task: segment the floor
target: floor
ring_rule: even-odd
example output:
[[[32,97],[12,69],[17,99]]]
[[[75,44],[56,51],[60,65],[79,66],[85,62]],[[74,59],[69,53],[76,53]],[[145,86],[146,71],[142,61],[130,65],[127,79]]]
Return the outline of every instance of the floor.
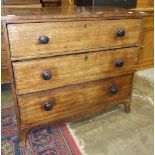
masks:
[[[153,139],[154,135],[153,130],[153,100],[154,95],[153,90],[154,81],[153,80],[153,76],[154,72],[152,68],[144,71],[138,72],[135,75],[133,87],[131,112],[128,114],[124,112],[124,107],[122,106],[117,107],[103,114],[87,120],[80,122],[67,124],[73,136],[83,155],[153,155],[153,144],[154,146]],[[11,92],[8,84],[2,87],[2,107],[11,106],[13,102]]]

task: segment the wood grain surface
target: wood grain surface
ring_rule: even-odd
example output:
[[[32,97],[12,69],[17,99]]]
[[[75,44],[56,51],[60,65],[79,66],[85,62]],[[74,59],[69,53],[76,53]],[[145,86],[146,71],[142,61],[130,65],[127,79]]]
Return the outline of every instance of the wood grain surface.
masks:
[[[119,49],[117,50],[103,51],[91,53],[80,54],[49,58],[45,59],[27,61],[21,62],[17,62],[13,63],[14,75],[15,75],[16,89],[17,94],[21,94],[30,93],[43,90],[55,88],[74,84],[79,83],[85,82],[98,79],[106,78],[123,74],[134,72],[136,68],[137,56],[138,47],[132,48]],[[51,72],[52,76],[52,80],[43,80],[42,73],[47,70]],[[121,59],[125,62],[123,67],[116,67],[114,62],[118,59]]]
[[[151,16],[145,17],[144,18],[144,30],[154,30],[154,15]]]
[[[150,15],[145,17],[144,18],[144,29],[142,39],[142,44],[139,55],[138,60],[137,70],[143,70],[148,68],[152,68],[154,65],[154,15],[150,13]]]
[[[78,85],[71,86],[44,92],[33,94],[18,97],[21,121],[22,125],[31,125],[44,123],[50,121],[54,121],[65,120],[72,121],[76,119],[81,119],[84,115],[90,118],[92,111],[94,114],[99,107],[101,112],[102,111],[106,109],[107,109],[113,105],[112,103],[117,100],[122,99],[129,97],[131,90],[133,74],[129,74],[131,75],[122,76],[109,79],[105,80],[101,80],[93,82],[86,83]],[[54,105],[53,109],[50,111],[45,111],[43,107],[43,106],[46,101],[52,101]],[[117,87],[118,91],[117,94],[111,94],[109,90],[113,87]],[[107,102],[110,101],[109,103]]]
[[[11,54],[12,57],[22,57],[42,55],[51,54],[55,55],[65,51],[65,52],[69,51],[86,50],[99,48],[125,46],[137,44],[139,43],[140,26],[141,20],[137,19],[133,20],[134,19],[128,19],[124,20],[111,20],[89,21],[85,21],[63,22],[37,23],[30,24],[9,24],[8,27],[9,38],[10,42]],[[48,44],[41,44],[38,39],[42,35],[48,36],[49,40]],[[126,31],[126,35],[123,37],[117,37],[116,34],[119,29],[123,29]]]
[[[13,73],[13,69],[11,59],[9,44],[9,41],[8,34],[6,21],[2,20],[1,24],[2,24],[4,34],[4,38],[6,45],[6,49],[8,60],[8,69],[7,67],[9,74],[7,72],[7,75],[9,75],[4,77],[9,77],[9,84],[11,81],[11,87],[13,98],[13,102],[15,110],[16,115],[17,125],[17,126],[19,130],[21,125],[20,122],[21,122],[20,118],[18,105],[17,100],[16,90],[15,86],[15,82]]]
[[[6,83],[10,83],[11,79],[9,72],[8,67],[2,67],[1,70],[1,82],[2,84]]]
[[[154,0],[137,0],[137,7],[140,8],[144,8],[153,7],[154,5]]]
[[[20,23],[27,22],[25,23],[33,22],[37,22],[58,21],[66,21],[77,20],[75,21],[82,20],[90,20],[109,19],[123,19],[130,18],[128,19],[137,18],[142,18],[145,14],[146,13],[141,14],[141,13],[136,11],[132,11],[132,12],[126,9],[121,8],[109,7],[105,6],[91,7],[82,7],[64,6],[66,2],[67,1],[63,1],[63,6],[61,7],[45,8],[37,9],[20,9],[6,8],[2,8],[2,20],[6,20],[7,23]]]
[[[6,50],[6,44],[5,46],[4,35],[2,31],[1,34],[1,50]]]
[[[42,3],[45,5],[43,6],[47,8],[48,7],[60,7],[61,3],[61,0],[56,1],[58,0],[54,1],[56,2],[52,1],[54,2],[46,2]]]
[[[8,68],[8,59],[6,51],[6,45],[4,37],[4,33],[2,23],[1,26],[1,84],[10,83],[10,76]]]
[[[8,59],[6,51],[3,51],[2,49],[1,54],[1,66],[4,67],[8,67]]]

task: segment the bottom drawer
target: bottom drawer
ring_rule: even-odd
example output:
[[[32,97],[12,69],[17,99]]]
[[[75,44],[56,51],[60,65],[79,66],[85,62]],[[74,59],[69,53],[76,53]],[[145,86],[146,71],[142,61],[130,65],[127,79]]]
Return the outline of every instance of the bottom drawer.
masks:
[[[113,102],[114,101],[118,101],[119,99],[123,99],[129,96],[131,93],[133,74],[123,76],[102,80],[96,81],[75,85],[46,91],[42,92],[24,95],[18,97],[19,107],[20,111],[21,123],[23,125],[35,125],[54,121],[72,121],[80,119],[89,117],[111,107]]]

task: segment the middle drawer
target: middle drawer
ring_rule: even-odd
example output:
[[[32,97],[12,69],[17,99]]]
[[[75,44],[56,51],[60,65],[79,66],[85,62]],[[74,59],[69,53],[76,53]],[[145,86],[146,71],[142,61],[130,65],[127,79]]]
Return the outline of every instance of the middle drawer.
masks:
[[[134,47],[132,48],[128,48],[113,50],[106,51],[102,51],[91,53],[68,55],[56,57],[48,58],[18,62],[14,62],[13,64],[15,80],[16,84],[17,94],[23,94],[35,92],[43,90],[51,89],[65,86],[80,83],[87,82],[93,80],[101,79],[120,75],[133,72],[135,70],[137,59],[137,54],[138,48]]]

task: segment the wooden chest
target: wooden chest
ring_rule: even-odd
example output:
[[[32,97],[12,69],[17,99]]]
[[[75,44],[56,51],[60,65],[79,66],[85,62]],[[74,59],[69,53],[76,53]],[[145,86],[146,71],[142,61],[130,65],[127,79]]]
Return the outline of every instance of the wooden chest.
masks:
[[[21,144],[24,144],[25,138],[28,131],[33,127],[50,122],[58,122],[63,121],[67,122],[84,119],[102,112],[119,104],[124,104],[126,112],[130,112],[130,101],[134,71],[136,70],[137,58],[141,41],[140,41],[142,21],[140,13],[134,12],[128,12],[127,10],[115,8],[94,7],[82,8],[66,7],[68,8],[46,9],[33,10],[35,13],[28,9],[23,12],[19,9],[17,10],[11,9],[14,16],[4,16],[3,21],[5,41],[7,44],[7,51],[9,62],[9,67],[12,78],[11,81],[13,89],[14,99],[18,123],[20,139]],[[7,10],[4,10],[5,14],[7,15]]]

